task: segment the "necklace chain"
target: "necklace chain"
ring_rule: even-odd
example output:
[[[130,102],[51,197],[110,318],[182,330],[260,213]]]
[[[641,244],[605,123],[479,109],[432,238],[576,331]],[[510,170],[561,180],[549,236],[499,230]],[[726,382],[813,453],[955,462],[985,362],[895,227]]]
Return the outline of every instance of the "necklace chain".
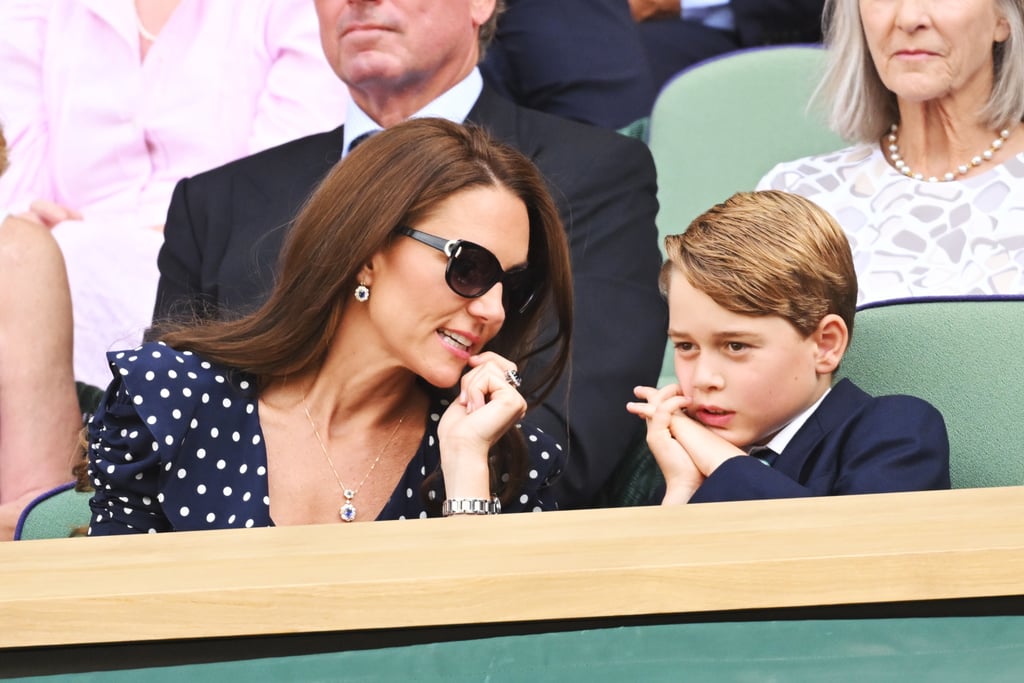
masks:
[[[394,439],[404,421],[405,414],[402,415],[365,475],[354,489],[347,488],[342,481],[328,452],[325,444],[319,432],[306,403],[306,397],[303,395],[302,402],[303,410],[310,424],[314,435],[325,458],[345,498],[345,503],[339,508],[339,515],[342,521],[351,522],[356,519],[357,510],[354,504],[354,498],[372,473]]]
[[[147,29],[144,25],[138,11],[136,6],[135,13],[136,24],[139,35],[146,40],[150,42],[155,42],[158,36]]]
[[[959,176],[965,175],[972,169],[993,158],[994,153],[1001,148],[1009,137],[1010,133],[1008,129],[1002,130],[986,150],[979,155],[973,157],[969,162],[959,165],[956,170],[945,173],[942,177],[932,176],[926,178],[923,174],[915,172],[906,163],[901,156],[898,144],[898,124],[893,123],[888,134],[888,145],[889,157],[898,171],[904,175],[917,180],[926,180],[930,182],[949,182],[955,180]]]

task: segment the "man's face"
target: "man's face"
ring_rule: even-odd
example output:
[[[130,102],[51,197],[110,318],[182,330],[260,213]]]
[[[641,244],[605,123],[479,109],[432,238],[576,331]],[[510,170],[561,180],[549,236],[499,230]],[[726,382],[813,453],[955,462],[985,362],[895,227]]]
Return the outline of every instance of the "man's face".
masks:
[[[495,0],[315,0],[323,49],[333,69],[353,91],[386,90],[401,94],[407,91],[434,97],[462,78],[478,61],[478,28],[494,11]]]

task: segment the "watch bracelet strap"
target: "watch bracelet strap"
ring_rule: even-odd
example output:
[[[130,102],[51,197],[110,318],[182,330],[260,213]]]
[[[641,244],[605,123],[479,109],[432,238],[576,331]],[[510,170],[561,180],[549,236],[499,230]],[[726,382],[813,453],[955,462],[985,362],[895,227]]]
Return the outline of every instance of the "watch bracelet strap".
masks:
[[[477,515],[498,514],[501,510],[500,502],[497,496],[493,496],[489,499],[477,498],[465,498],[445,499],[442,506],[442,515],[444,517],[463,514],[468,515]]]

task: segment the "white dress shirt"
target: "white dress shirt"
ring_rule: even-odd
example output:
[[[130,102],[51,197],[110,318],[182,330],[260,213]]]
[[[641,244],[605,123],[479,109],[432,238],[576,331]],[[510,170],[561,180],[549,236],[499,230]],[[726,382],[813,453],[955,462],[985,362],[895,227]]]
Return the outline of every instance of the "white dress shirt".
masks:
[[[475,68],[461,81],[432,101],[409,118],[437,117],[459,123],[463,123],[478,99],[483,89],[483,80],[478,68]],[[345,119],[343,145],[343,157],[347,154],[352,141],[365,134],[380,130],[381,126],[357,105],[354,100],[350,99]]]
[[[735,25],[733,12],[727,0],[682,0],[681,17],[686,20],[697,21],[707,26],[722,30],[731,31],[735,29]]]

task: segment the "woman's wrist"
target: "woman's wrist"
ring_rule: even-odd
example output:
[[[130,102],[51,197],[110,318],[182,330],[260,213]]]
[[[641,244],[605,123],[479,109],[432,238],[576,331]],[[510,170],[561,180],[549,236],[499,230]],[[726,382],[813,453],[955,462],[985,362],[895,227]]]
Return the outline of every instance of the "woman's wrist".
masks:
[[[451,454],[449,458],[442,454],[441,463],[445,486],[446,498],[451,499],[491,499],[489,467],[486,456],[480,458],[477,454],[461,453]]]

